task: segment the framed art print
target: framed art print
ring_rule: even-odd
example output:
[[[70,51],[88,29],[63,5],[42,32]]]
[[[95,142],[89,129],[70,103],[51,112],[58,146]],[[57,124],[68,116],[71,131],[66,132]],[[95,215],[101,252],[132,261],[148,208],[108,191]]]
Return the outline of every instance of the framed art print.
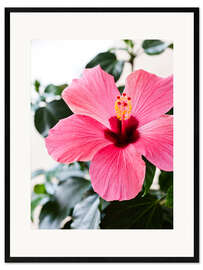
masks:
[[[5,192],[6,196],[5,219],[5,262],[199,262],[199,12],[198,8],[5,8],[5,83],[6,163]]]

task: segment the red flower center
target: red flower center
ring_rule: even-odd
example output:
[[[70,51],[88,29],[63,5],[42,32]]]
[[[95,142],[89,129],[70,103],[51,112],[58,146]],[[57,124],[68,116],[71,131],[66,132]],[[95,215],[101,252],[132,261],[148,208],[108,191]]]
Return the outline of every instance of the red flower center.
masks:
[[[105,137],[109,140],[113,142],[117,147],[126,147],[128,144],[133,143],[139,139],[139,132],[137,131],[138,121],[132,116],[131,115],[129,119],[120,121],[117,117],[113,117],[109,119],[109,120],[111,127],[111,131],[110,129],[106,129],[104,133]]]

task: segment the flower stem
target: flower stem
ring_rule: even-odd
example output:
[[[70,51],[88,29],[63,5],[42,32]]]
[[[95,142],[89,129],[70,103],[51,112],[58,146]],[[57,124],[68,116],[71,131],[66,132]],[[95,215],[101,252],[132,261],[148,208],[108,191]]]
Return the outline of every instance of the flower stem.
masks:
[[[137,56],[133,53],[128,51],[128,52],[130,56],[130,58],[128,62],[131,64],[132,72],[134,69],[134,60],[136,57]]]

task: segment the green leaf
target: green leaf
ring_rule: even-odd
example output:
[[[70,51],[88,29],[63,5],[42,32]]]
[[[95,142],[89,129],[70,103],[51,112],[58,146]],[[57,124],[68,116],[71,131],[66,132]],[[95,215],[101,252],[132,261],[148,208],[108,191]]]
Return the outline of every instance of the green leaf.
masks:
[[[37,80],[35,80],[34,85],[36,93],[37,92],[39,92],[40,82]]]
[[[70,212],[70,209],[74,207],[82,198],[83,194],[89,189],[90,185],[90,181],[87,180],[83,178],[77,177],[72,177],[67,180],[63,182],[60,183],[57,188],[55,196],[56,196],[57,200],[62,208],[66,208],[67,210],[67,216]]]
[[[168,47],[168,48],[173,49],[174,49],[174,46],[172,42]]]
[[[94,58],[86,65],[86,68],[91,68],[96,66],[100,64],[101,68],[110,74],[114,76],[115,81],[117,81],[120,77],[123,70],[124,65],[124,61],[121,61],[117,60],[116,56],[114,53],[110,52],[102,52],[104,53],[100,53]]]
[[[46,100],[44,96],[43,95],[39,95],[37,99],[36,99],[34,103],[32,101],[31,104],[31,108],[34,113],[40,106],[40,103],[43,102],[47,101]]]
[[[76,205],[73,211],[72,217],[73,219],[71,226],[72,229],[99,229],[100,219],[100,212],[98,208],[100,202],[99,197],[97,194],[95,194],[85,198],[77,204]]]
[[[64,224],[64,226],[60,229],[71,229],[71,227],[72,219],[70,220]]]
[[[33,222],[33,216],[35,208],[39,205],[43,205],[45,203],[49,200],[49,197],[44,195],[36,195],[38,196],[33,196],[31,203],[31,219]]]
[[[49,201],[42,207],[39,218],[39,228],[42,229],[53,229],[60,228],[60,225],[62,221],[66,216],[64,212],[62,210],[61,212],[60,206],[57,201]]]
[[[153,182],[154,177],[156,169],[156,167],[145,158],[143,157],[144,162],[145,160],[146,168],[145,177],[143,186],[143,190],[142,188],[144,194],[142,195],[144,196],[148,193]]]
[[[33,172],[32,171],[31,178],[34,178],[45,173],[45,170],[41,169],[37,170]]]
[[[63,91],[67,86],[68,88],[68,84],[62,84],[57,86],[58,88],[57,94],[60,95],[61,95]]]
[[[47,182],[46,180],[45,184],[45,188],[47,193],[51,195],[52,195],[56,192],[55,191],[57,184],[55,183],[53,183],[50,181]]]
[[[38,184],[34,186],[34,192],[37,194],[47,194],[46,189],[44,184]]]
[[[142,48],[143,48],[145,53],[149,55],[156,55],[160,54],[165,51],[166,48],[168,48],[168,44],[160,40],[144,40],[142,44]]]
[[[57,122],[56,118],[49,112],[46,107],[42,107],[38,109],[37,109],[35,113],[34,120],[35,127],[40,134],[45,137],[48,135],[49,129],[53,127]]]
[[[126,44],[128,46],[132,49],[134,46],[134,44],[132,40],[124,40],[124,41]]]
[[[123,93],[125,86],[119,86],[118,89],[121,95]]]
[[[163,225],[163,229],[173,229],[173,209],[171,208],[167,208],[169,207],[162,206],[163,212],[163,217],[164,221]]]
[[[89,169],[89,163],[88,162],[84,162],[78,161],[79,166],[81,171],[88,171]]]
[[[78,162],[76,163],[75,163],[71,166],[69,166],[65,164],[60,164],[53,170],[52,171],[53,176],[57,178],[60,182],[66,181],[68,178],[75,177],[79,177],[84,178],[86,173],[85,169],[84,171],[80,170],[80,166]]]
[[[71,115],[73,113],[72,112],[65,103],[62,99],[58,100],[55,100],[46,104],[46,107],[42,107],[36,110],[35,114],[34,119],[35,126],[37,130],[41,135],[45,137],[48,135],[49,129],[56,125],[56,124],[59,120],[67,117]]]
[[[115,201],[110,204],[104,211],[105,216],[102,220],[101,224],[101,228],[106,229],[159,229],[163,228],[164,221],[163,214],[163,209],[156,197],[148,193],[145,197],[142,197],[142,194],[140,194],[135,198],[131,200],[119,202]]]
[[[171,172],[161,171],[160,175],[159,176],[159,183],[161,191],[167,192],[167,191],[169,188],[173,183],[173,172]]]
[[[106,201],[102,198],[100,196],[100,206],[99,207],[101,212],[111,203],[107,201]]]
[[[60,182],[59,184],[56,188],[54,195],[52,195],[52,201],[43,206],[43,207],[40,214],[40,220],[39,225],[40,229],[59,229],[62,221],[68,216],[70,215],[72,210],[77,203],[81,200],[84,195],[84,194],[88,189],[90,185],[89,181],[83,178],[75,177],[73,177],[67,180],[68,181]]]
[[[166,201],[166,206],[170,208],[174,207],[173,206],[173,185],[171,185],[168,190],[167,192]]]
[[[61,100],[55,100],[51,102],[47,103],[47,105],[46,107],[49,111],[57,120],[57,122],[60,120],[65,118],[73,114],[72,112],[67,105],[63,100],[64,99],[59,99]]]
[[[172,108],[165,114],[172,115],[173,115],[173,108]]]
[[[50,84],[45,88],[44,93],[53,95],[54,96],[61,96],[61,95],[63,91],[68,85],[67,84],[57,85],[59,86],[52,84]]]

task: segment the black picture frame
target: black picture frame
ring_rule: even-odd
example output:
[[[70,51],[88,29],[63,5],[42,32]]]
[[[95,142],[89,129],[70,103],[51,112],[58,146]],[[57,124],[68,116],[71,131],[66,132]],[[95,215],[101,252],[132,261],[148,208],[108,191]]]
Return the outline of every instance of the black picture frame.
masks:
[[[107,263],[120,262],[122,263],[143,262],[147,263],[152,262],[199,262],[199,8],[175,8],[171,7],[165,8],[160,7],[138,8],[94,8],[96,7],[88,8],[22,8],[10,7],[5,9],[5,262],[54,262],[52,263],[61,262],[74,262],[81,263],[90,262]],[[147,12],[159,12],[163,13],[168,12],[193,13],[194,17],[194,256],[192,257],[12,257],[10,254],[10,14],[20,12],[28,13],[35,12],[94,12],[92,13],[101,12]]]

